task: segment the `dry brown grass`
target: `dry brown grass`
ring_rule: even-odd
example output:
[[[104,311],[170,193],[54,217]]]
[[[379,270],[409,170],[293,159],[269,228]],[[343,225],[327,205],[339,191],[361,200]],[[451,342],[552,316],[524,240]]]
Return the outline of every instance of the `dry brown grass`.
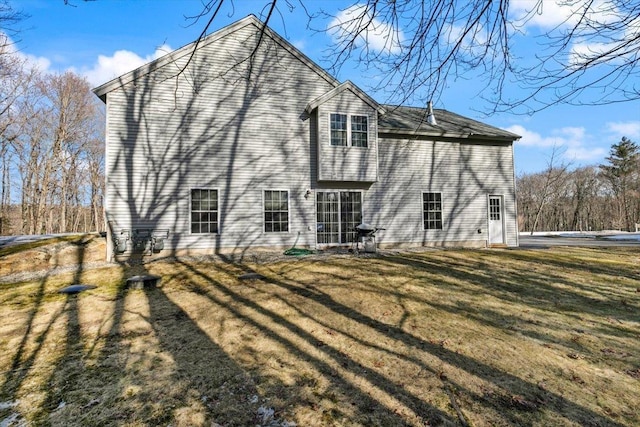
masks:
[[[243,264],[187,260],[156,262],[136,267],[117,266],[44,278],[37,282],[0,285],[0,409],[0,421],[19,416],[35,425],[219,425],[227,426],[272,425],[324,426],[343,425],[467,425],[480,426],[521,425],[640,426],[637,403],[640,386],[640,271],[638,250],[560,248],[549,250],[447,250],[363,258],[339,256],[260,264]],[[147,272],[163,276],[158,289],[128,290],[123,287],[126,277]],[[56,290],[72,282],[95,283],[99,288],[74,296],[59,295]],[[256,271],[265,279],[240,281],[238,275]],[[274,417],[261,415],[265,409],[275,409]]]
[[[96,234],[81,234],[59,237],[18,245],[0,248],[0,277],[23,272],[43,270],[82,263],[97,262],[104,261],[106,249],[105,239]]]

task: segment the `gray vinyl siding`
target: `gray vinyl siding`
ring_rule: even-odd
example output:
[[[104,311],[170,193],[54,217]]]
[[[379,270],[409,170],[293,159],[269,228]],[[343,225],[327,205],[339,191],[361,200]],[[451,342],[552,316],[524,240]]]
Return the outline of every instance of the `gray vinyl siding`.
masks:
[[[388,229],[378,234],[378,242],[426,245],[487,240],[487,196],[503,195],[505,204],[507,245],[517,245],[512,143],[437,141],[378,137],[377,110],[350,90],[342,91],[305,114],[308,103],[332,90],[338,85],[267,36],[252,61],[245,60],[254,49],[259,28],[248,25],[202,46],[182,74],[176,75],[189,59],[187,54],[106,94],[107,112],[106,156],[106,215],[113,232],[142,228],[170,230],[166,249],[218,250],[270,246],[316,246],[316,192],[327,190],[363,191],[363,221]],[[329,113],[368,115],[368,147],[330,147]],[[190,196],[192,189],[214,189],[218,191],[218,234],[191,234]],[[275,189],[289,191],[289,232],[264,233],[263,191]],[[422,230],[422,192],[442,192],[443,230]]]
[[[377,144],[377,111],[352,92],[347,90],[330,99],[317,108],[318,132],[318,156],[319,160],[318,173],[318,181],[326,181],[373,182],[377,181],[377,157],[378,153]],[[349,139],[346,146],[331,146],[330,141],[330,113],[368,116],[368,147],[352,147]]]
[[[307,102],[332,89],[333,84],[267,38],[251,64],[247,62],[230,69],[229,65],[251,53],[254,45],[245,41],[258,34],[252,25],[199,50],[186,72],[181,77],[165,79],[188,60],[187,56],[107,95],[108,124],[106,165],[107,179],[106,213],[114,232],[124,229],[147,228],[171,230],[167,248],[211,249],[215,248],[281,245],[292,245],[300,232],[299,245],[315,245],[315,209],[313,197],[303,198],[312,181],[310,143],[311,119],[303,114]],[[219,196],[219,234],[191,234],[189,197],[191,188],[217,189]],[[285,189],[290,192],[290,221],[288,233],[265,233],[263,227],[263,190],[272,188]],[[250,81],[245,77],[250,71],[252,76]]]
[[[379,181],[372,186],[365,196],[364,210],[368,213],[364,221],[387,229],[378,233],[378,243],[395,244],[435,245],[477,241],[481,245],[488,239],[487,196],[492,195],[504,195],[506,243],[511,246],[516,245],[515,196],[514,192],[511,144],[467,144],[458,142],[379,138]],[[423,192],[442,192],[443,230],[423,230],[422,197]]]
[[[506,245],[513,246],[517,245],[516,199],[513,164],[514,166],[513,152],[511,144],[493,144],[482,143],[478,144],[460,144],[461,177],[471,195],[474,191],[484,192],[485,196],[494,195],[500,195],[504,197],[504,213],[505,219],[504,226]],[[487,227],[488,207],[488,199],[482,201],[474,199],[475,203],[469,204],[467,214],[474,217],[483,215],[485,222],[483,229]]]

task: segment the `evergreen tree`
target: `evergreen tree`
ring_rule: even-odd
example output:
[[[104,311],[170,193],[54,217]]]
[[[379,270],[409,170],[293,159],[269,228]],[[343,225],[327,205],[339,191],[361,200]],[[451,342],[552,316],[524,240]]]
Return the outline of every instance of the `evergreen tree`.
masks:
[[[619,143],[612,145],[609,156],[605,158],[609,164],[599,165],[600,169],[605,177],[610,183],[613,191],[619,203],[619,211],[621,222],[628,231],[633,231],[638,214],[639,184],[640,148],[637,144],[625,137],[623,137]]]

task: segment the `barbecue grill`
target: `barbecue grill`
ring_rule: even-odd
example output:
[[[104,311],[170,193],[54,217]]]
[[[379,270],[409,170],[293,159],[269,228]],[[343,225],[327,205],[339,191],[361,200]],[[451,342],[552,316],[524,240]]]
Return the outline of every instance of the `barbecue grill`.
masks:
[[[377,231],[384,230],[386,229],[382,228],[378,228],[366,223],[362,223],[355,227],[354,230],[356,233],[356,238],[354,242],[352,242],[352,249],[356,252],[360,252],[360,244],[362,244],[363,251],[369,253],[375,253],[377,250],[376,239],[375,235]]]

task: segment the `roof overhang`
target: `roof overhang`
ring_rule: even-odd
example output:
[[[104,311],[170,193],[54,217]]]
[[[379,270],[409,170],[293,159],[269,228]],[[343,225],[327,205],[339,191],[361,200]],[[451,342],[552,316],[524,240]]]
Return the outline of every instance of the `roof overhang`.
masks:
[[[468,140],[492,142],[504,142],[511,143],[521,138],[521,136],[513,134],[513,136],[491,135],[487,135],[471,133],[461,133],[441,131],[426,131],[422,130],[414,131],[403,129],[385,129],[379,128],[378,133],[380,137],[387,136],[393,138],[404,138],[408,137],[421,138],[431,138],[454,139],[459,140],[463,139]]]
[[[338,86],[313,100],[306,106],[305,111],[309,114],[319,106],[336,96],[346,91],[349,91],[376,110],[380,114],[385,114],[386,110],[368,95],[349,80],[348,80]]]

